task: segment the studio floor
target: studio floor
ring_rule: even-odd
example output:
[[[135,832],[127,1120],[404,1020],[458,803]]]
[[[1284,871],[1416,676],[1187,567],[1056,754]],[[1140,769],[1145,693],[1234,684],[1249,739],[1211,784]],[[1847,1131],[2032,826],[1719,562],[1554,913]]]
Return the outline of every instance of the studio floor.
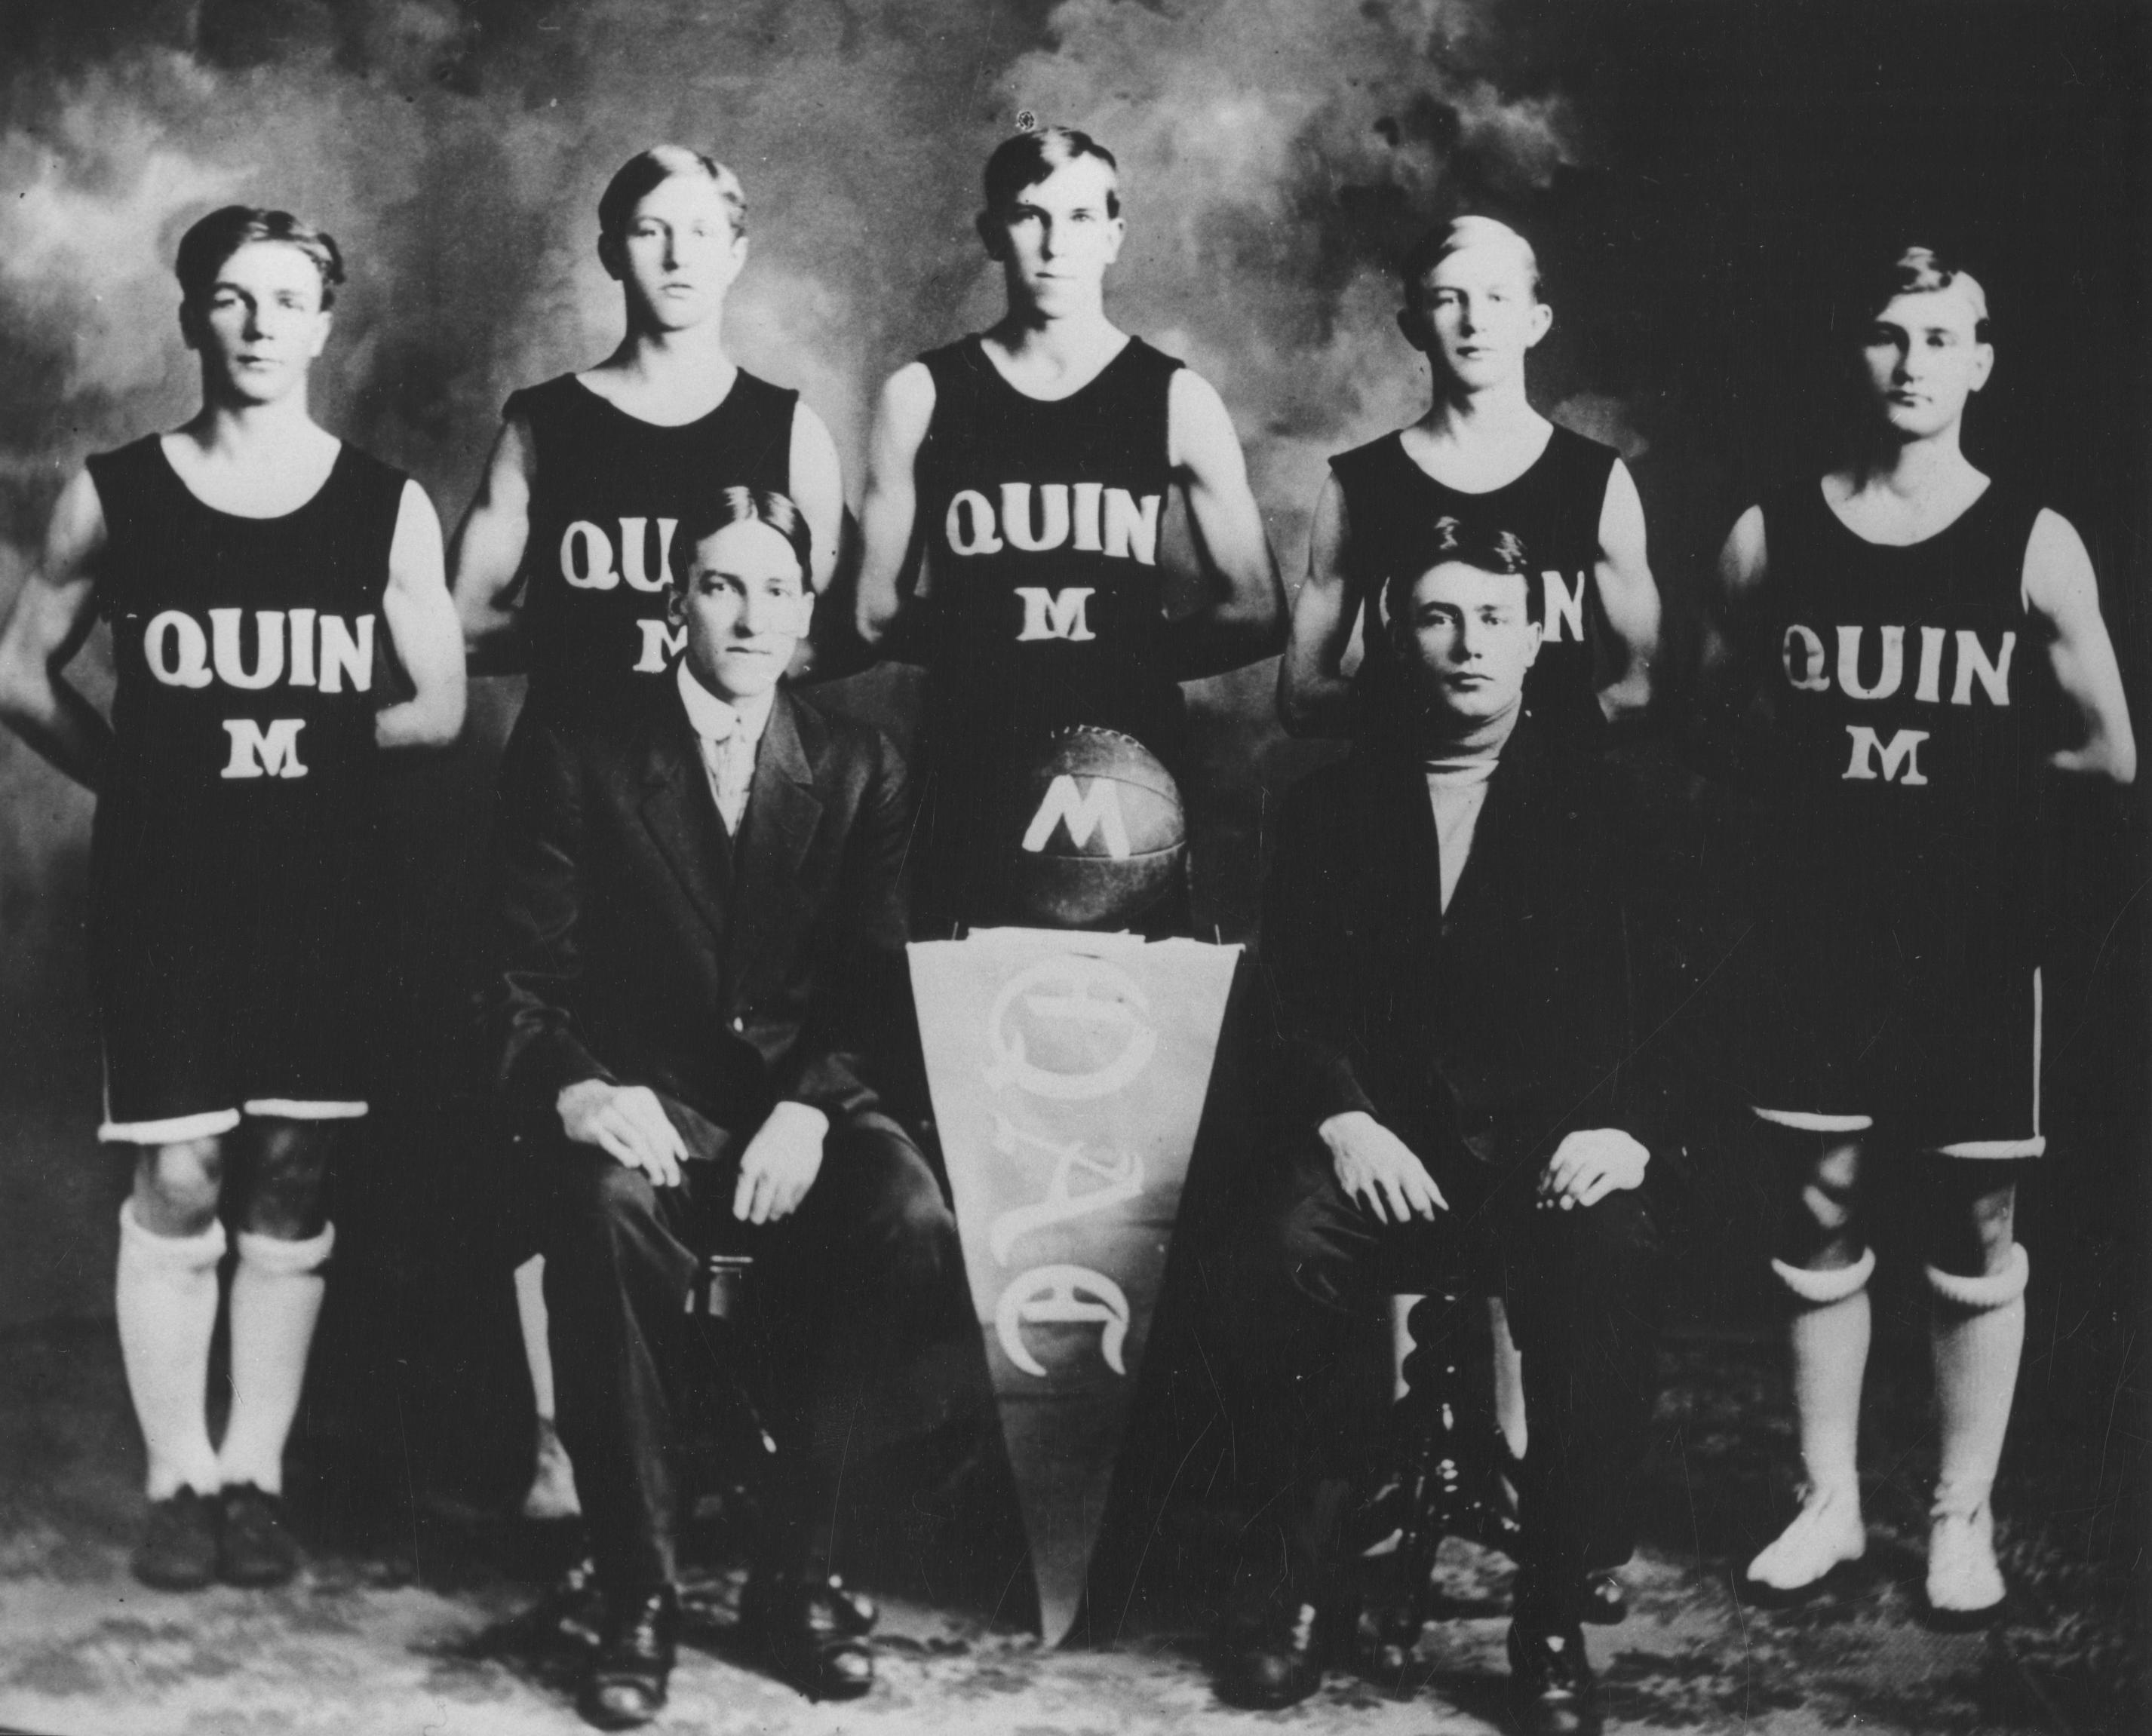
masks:
[[[140,1515],[140,1457],[109,1322],[18,1326],[0,1335],[0,1725],[44,1736],[231,1736],[252,1731],[460,1736],[460,1733],[573,1731],[574,1641],[530,1618],[562,1545],[482,1504],[417,1487],[376,1492],[367,1524],[327,1520],[319,1496],[297,1502],[312,1556],[299,1581],[277,1592],[155,1593],[131,1581],[125,1563]],[[1776,1353],[1762,1335],[1674,1339],[1649,1480],[1648,1545],[1628,1573],[1635,1608],[1624,1627],[1590,1631],[1612,1728],[1639,1730],[2128,1733],[2145,1729],[2130,1554],[2109,1531],[2116,1502],[2104,1478],[2142,1470],[2141,1445],[2113,1439],[2089,1489],[2044,1410],[2018,1432],[2000,1495],[2004,1562],[2015,1589],[2008,1618],[1983,1634],[1941,1633],[1924,1623],[1919,1607],[1926,1382],[1916,1334],[1883,1332],[1870,1426],[1871,1556],[1845,1586],[1793,1613],[1745,1607],[1730,1592],[1736,1558],[1785,1498],[1791,1454]],[[1282,1728],[1385,1736],[1500,1729],[1509,1564],[1453,1540],[1441,1558],[1446,1611],[1426,1630],[1412,1678],[1382,1685],[1335,1671],[1323,1692],[1297,1709],[1260,1717],[1225,1708],[1209,1689],[1210,1612],[1226,1592],[1198,1564],[1230,1552],[1242,1518],[1219,1500],[1179,1501],[1156,1524],[1133,1589],[1092,1616],[1091,1643],[1045,1652],[1011,1611],[1023,1597],[936,1586],[933,1563],[882,1559],[860,1573],[884,1598],[881,1684],[861,1703],[814,1706],[768,1676],[728,1636],[737,1577],[718,1560],[705,1569],[666,1728],[714,1733],[995,1731],[1043,1736]],[[927,1547],[962,1552],[962,1532],[942,1532]]]

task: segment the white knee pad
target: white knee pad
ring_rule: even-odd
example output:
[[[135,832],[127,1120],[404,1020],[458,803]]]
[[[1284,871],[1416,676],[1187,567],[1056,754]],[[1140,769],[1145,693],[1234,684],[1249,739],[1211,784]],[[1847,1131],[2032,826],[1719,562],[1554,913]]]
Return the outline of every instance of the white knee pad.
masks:
[[[334,1224],[327,1224],[317,1236],[303,1240],[288,1240],[249,1231],[238,1231],[236,1240],[241,1261],[263,1272],[285,1276],[306,1276],[317,1272],[327,1261],[335,1242]]]
[[[1859,1259],[1847,1267],[1820,1271],[1793,1266],[1774,1257],[1770,1263],[1774,1271],[1789,1291],[1804,1303],[1818,1307],[1841,1302],[1861,1291],[1868,1283],[1876,1266],[1874,1249],[1865,1247]]]
[[[149,1230],[137,1217],[131,1198],[122,1204],[119,1214],[122,1256],[147,1268],[185,1273],[216,1267],[226,1250],[226,1234],[222,1222],[214,1218],[203,1231],[191,1236],[166,1236]]]
[[[1999,1272],[1970,1277],[1946,1272],[1931,1265],[1925,1267],[1927,1282],[1933,1293],[1940,1299],[1967,1312],[1988,1312],[2008,1306],[2023,1295],[2029,1277],[2029,1256],[2022,1244],[2013,1243],[2007,1262]]]

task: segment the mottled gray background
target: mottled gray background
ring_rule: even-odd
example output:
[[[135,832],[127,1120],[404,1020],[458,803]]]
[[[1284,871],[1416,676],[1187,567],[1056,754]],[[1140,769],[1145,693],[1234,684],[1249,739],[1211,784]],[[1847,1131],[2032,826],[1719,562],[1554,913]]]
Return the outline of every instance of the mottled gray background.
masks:
[[[84,454],[181,418],[195,402],[168,262],[186,223],[228,200],[289,206],[335,233],[353,266],[315,405],[324,422],[414,471],[451,523],[465,505],[507,391],[598,356],[617,334],[617,299],[593,256],[595,195],[621,159],[660,138],[713,150],[748,185],[754,251],[728,314],[734,354],[806,396],[834,429],[855,500],[870,393],[902,359],[992,316],[998,291],[971,230],[978,164],[1022,111],[1090,129],[1120,155],[1131,231],[1109,302],[1117,317],[1211,378],[1239,422],[1276,549],[1295,579],[1325,459],[1416,414],[1424,382],[1391,323],[1390,262],[1404,240],[1461,201],[1513,215],[1540,237],[1556,322],[1532,364],[1535,397],[1552,415],[1622,446],[1642,485],[1669,621],[1667,723],[1680,727],[1698,586],[1711,549],[1762,480],[1818,458],[1832,409],[1822,272],[1851,245],[1924,239],[1970,258],[1992,292],[2002,362],[1973,418],[1976,459],[2032,474],[2088,536],[2145,733],[2147,484],[2145,9],[2137,5],[1527,0],[904,0],[719,5],[596,0],[9,0],[0,5],[0,602],[22,578],[56,488]],[[110,1187],[91,1147],[98,1078],[81,957],[89,800],[9,739],[0,741],[0,1324],[109,1308]],[[2087,820],[2055,1028],[2053,1100],[2079,1119],[2043,1183],[2059,1200],[2035,1272],[2094,1238],[2101,1325],[2137,1305],[2145,1140],[2144,928],[2132,898],[2144,859],[2134,801]],[[393,1030],[415,1110],[399,1123],[434,1162],[454,1157],[420,1124],[464,1055],[457,961],[469,931],[493,759],[513,694],[488,682],[456,757],[404,773],[394,814],[405,906]],[[1200,911],[1230,937],[1250,931],[1263,800],[1307,759],[1271,723],[1269,667],[1201,688]],[[850,702],[904,727],[905,684],[886,673],[850,684]],[[94,690],[109,678],[101,634],[79,664]]]

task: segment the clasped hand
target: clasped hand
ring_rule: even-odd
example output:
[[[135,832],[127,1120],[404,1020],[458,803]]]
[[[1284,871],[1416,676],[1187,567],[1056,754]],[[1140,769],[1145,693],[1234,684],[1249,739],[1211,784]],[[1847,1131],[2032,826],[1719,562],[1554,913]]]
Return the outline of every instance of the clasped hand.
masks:
[[[640,1170],[658,1188],[679,1186],[688,1150],[658,1098],[649,1088],[590,1079],[572,1084],[560,1093],[556,1103],[565,1134],[574,1141],[599,1147],[627,1167]],[[735,1219],[760,1224],[780,1220],[794,1211],[820,1175],[828,1121],[825,1113],[805,1104],[785,1100],[776,1105],[749,1141],[742,1157],[732,1208]]]

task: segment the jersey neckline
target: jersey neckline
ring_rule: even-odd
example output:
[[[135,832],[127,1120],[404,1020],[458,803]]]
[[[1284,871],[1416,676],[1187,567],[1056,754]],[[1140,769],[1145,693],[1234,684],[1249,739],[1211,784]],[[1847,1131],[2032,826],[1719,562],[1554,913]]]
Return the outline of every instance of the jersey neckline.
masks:
[[[969,333],[964,341],[992,378],[1012,395],[1025,403],[1044,408],[1058,408],[1074,403],[1095,388],[1132,355],[1141,340],[1134,334],[1124,334],[1120,348],[1083,384],[1063,396],[1043,398],[1023,391],[1010,381],[986,349],[983,333]]]
[[[165,436],[160,434],[151,437],[160,463],[173,484],[202,510],[236,523],[273,525],[291,521],[312,507],[326,495],[345,465],[353,449],[349,443],[337,436],[338,454],[319,486],[300,504],[285,513],[261,515],[233,513],[203,500],[190,485],[170,459],[164,444]]]
[[[708,410],[689,420],[678,424],[662,424],[636,415],[591,388],[577,372],[571,372],[565,377],[585,396],[612,414],[639,428],[662,433],[677,432],[698,428],[718,415],[733,402],[748,371],[735,363],[733,378],[723,395]]]
[[[1388,437],[1401,459],[1423,479],[1445,491],[1470,500],[1488,500],[1525,482],[1546,461],[1554,449],[1564,429],[1549,419],[1549,432],[1540,452],[1527,466],[1507,481],[1488,490],[1474,490],[1462,489],[1429,473],[1405,447],[1403,436],[1408,429],[1395,429]]]
[[[1863,547],[1884,551],[1911,551],[1928,547],[1947,537],[1972,519],[1999,493],[1996,478],[1988,475],[1981,491],[1952,519],[1927,536],[1907,543],[1878,542],[1862,536],[1844,520],[1824,489],[1830,473],[1818,478],[1814,487],[1814,496],[1820,504],[1826,518],[1840,531]]]

